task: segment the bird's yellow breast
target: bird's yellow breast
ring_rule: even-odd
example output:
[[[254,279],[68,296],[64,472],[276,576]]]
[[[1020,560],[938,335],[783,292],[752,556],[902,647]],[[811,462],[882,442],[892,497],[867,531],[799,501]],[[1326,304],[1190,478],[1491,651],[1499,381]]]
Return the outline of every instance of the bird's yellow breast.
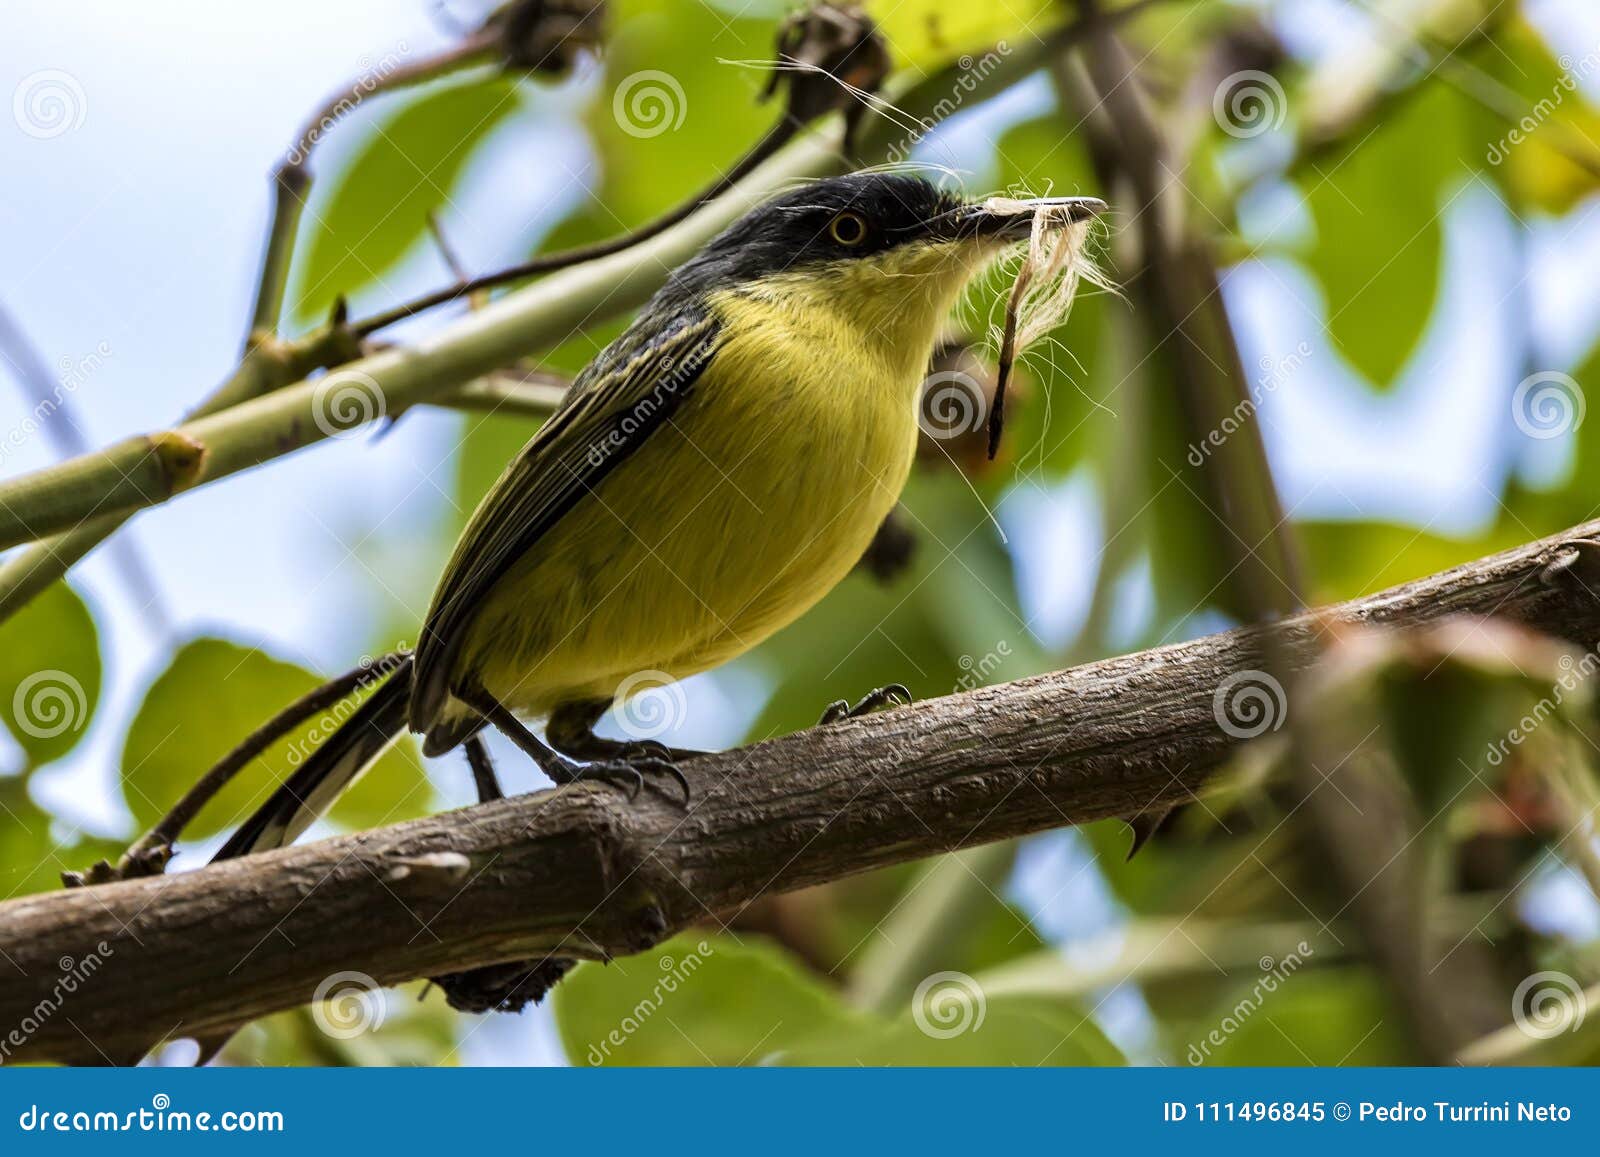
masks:
[[[964,277],[950,286],[907,283],[839,287],[813,277],[715,297],[709,304],[723,326],[717,351],[683,406],[496,583],[468,635],[460,659],[502,703],[525,714],[543,714],[565,701],[609,697],[633,673],[648,670],[681,677],[709,668],[745,651],[803,614],[851,570],[897,499],[911,468],[917,436],[916,397],[936,331]],[[864,317],[861,296],[875,299],[874,317]]]

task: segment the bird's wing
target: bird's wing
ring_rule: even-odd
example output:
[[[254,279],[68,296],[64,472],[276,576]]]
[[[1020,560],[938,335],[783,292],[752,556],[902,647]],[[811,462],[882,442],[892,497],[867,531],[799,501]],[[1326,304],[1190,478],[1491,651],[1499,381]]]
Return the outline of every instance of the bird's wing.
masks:
[[[499,578],[580,500],[667,421],[690,394],[713,353],[719,323],[707,313],[680,314],[664,325],[642,319],[580,374],[561,405],[510,464],[471,518],[444,572],[418,644],[410,714],[412,730],[427,731],[447,700],[452,659],[485,595]]]

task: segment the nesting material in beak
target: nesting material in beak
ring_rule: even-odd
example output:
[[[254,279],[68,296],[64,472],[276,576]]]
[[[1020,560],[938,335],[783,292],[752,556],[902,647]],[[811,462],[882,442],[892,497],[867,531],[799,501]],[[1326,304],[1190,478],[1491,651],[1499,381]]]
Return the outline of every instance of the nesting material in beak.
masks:
[[[1026,256],[1020,266],[1007,301],[999,351],[997,380],[988,425],[988,458],[995,459],[1003,429],[1005,392],[1016,357],[1034,342],[1066,319],[1081,281],[1109,287],[1085,250],[1101,203],[1088,198],[1050,198],[1022,201],[998,196],[983,202],[983,211],[996,217],[1031,219]],[[1093,212],[1084,211],[1092,203]]]

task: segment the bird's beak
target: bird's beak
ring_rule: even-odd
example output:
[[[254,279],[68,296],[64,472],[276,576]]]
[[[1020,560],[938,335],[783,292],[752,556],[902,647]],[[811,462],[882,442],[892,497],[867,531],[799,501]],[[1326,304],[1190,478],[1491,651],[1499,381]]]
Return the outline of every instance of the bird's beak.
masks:
[[[954,223],[960,237],[977,237],[1008,241],[1026,240],[1030,235],[1036,213],[1041,209],[1048,209],[1059,220],[1076,223],[1096,217],[1108,208],[1105,202],[1095,197],[1061,197],[1013,200],[999,197],[970,207],[957,214]]]

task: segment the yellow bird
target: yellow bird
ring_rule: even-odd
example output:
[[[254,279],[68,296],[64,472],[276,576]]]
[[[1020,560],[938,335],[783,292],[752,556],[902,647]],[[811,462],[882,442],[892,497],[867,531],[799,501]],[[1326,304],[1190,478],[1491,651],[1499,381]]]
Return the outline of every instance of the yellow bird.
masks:
[[[466,743],[482,795],[498,794],[479,733],[489,724],[507,734],[556,783],[657,771],[678,776],[677,761],[693,753],[600,738],[591,729],[633,675],[646,670],[681,679],[739,656],[803,614],[850,571],[897,500],[914,461],[919,390],[938,331],[967,284],[1006,250],[1029,237],[1036,210],[1047,205],[1058,219],[1085,220],[1105,207],[1092,197],[974,205],[907,174],[863,173],[811,183],[757,206],[675,271],[630,327],[579,374],[564,402],[509,465],[471,519],[444,572],[414,653],[233,836],[219,859],[292,842],[408,726],[432,756]],[[546,719],[543,741],[520,718]],[[892,690],[868,698],[868,708],[894,696]]]

